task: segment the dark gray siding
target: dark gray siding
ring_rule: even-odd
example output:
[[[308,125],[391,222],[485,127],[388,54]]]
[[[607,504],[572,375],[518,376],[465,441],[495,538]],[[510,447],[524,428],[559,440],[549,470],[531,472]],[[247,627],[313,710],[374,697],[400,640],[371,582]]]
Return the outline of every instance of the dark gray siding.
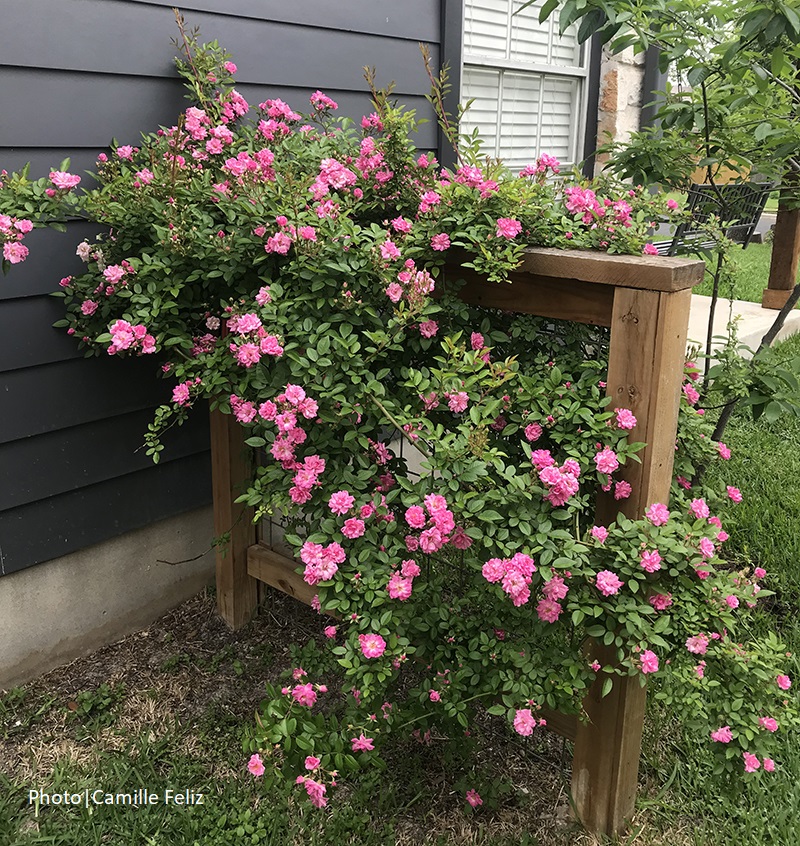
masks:
[[[168,383],[154,383],[154,362],[84,359],[63,331],[51,328],[60,315],[60,301],[49,296],[61,277],[80,270],[75,244],[95,233],[87,223],[73,223],[66,233],[36,232],[26,238],[31,257],[0,283],[0,576],[210,502],[207,414],[199,408],[188,425],[168,436],[161,464],[155,467],[139,448],[153,409],[170,394]],[[172,124],[185,102],[173,66],[175,25],[169,0],[15,0],[3,4],[0,51],[0,168],[14,170],[31,160],[33,176],[42,176],[68,156],[74,173],[92,169],[97,155],[114,139],[135,145],[141,132]],[[202,39],[216,39],[234,55],[239,90],[251,103],[277,96],[303,109],[311,92],[320,87],[340,103],[340,112],[356,118],[370,109],[362,67],[376,66],[380,86],[395,81],[397,98],[429,119],[416,140],[420,148],[437,149],[437,126],[424,95],[429,90],[417,42],[427,42],[438,64],[445,25],[452,51],[459,45],[460,4],[447,0],[303,0],[190,0],[181,6],[189,27],[200,26]]]

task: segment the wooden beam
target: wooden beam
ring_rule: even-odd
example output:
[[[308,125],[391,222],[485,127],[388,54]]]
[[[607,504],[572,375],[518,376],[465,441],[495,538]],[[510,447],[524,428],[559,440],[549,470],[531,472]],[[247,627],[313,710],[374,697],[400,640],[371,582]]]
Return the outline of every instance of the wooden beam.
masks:
[[[250,576],[279,590],[309,606],[313,598],[317,593],[316,589],[304,581],[302,575],[296,572],[299,565],[297,561],[282,555],[262,544],[254,544],[247,549],[247,568]]]
[[[578,280],[604,286],[635,288],[645,290],[672,292],[693,287],[704,279],[705,265],[704,261],[673,257],[618,255],[592,251],[566,250],[547,248],[528,248],[518,270],[542,276]]]
[[[592,325],[609,326],[611,321],[614,289],[574,279],[570,280],[527,273],[516,272],[509,275],[509,283],[490,282],[470,269],[458,267],[448,271],[447,278],[465,279],[466,283],[458,292],[459,298],[468,303],[488,308],[497,308],[509,312],[533,314],[544,317],[578,322]]]
[[[779,310],[785,305],[796,283],[798,267],[800,260],[800,209],[788,208],[782,198],[776,219],[768,284],[762,294],[762,307]]]
[[[610,522],[619,511],[632,518],[640,518],[651,502],[669,502],[691,293],[689,289],[671,293],[620,288],[615,291],[607,391],[614,398],[610,407],[630,407],[638,421],[631,437],[648,444],[640,454],[641,463],[628,462],[620,475],[634,488],[631,497],[617,502],[608,494],[598,500],[597,523]],[[634,810],[646,695],[638,677],[615,678],[612,690],[605,698],[601,694],[602,679],[598,679],[584,702],[589,721],[578,725],[573,764],[572,790],[578,814],[586,828],[613,836],[624,830]],[[604,665],[617,663],[615,648],[591,644],[589,653]]]
[[[255,542],[256,530],[252,521],[253,511],[235,502],[251,478],[252,469],[251,452],[244,442],[244,430],[231,415],[214,410],[210,416],[212,479],[215,531],[217,537],[230,533],[229,543],[216,549],[216,574],[217,604],[220,615],[233,630],[239,629],[251,619],[258,603],[258,583],[247,573],[247,550]]]

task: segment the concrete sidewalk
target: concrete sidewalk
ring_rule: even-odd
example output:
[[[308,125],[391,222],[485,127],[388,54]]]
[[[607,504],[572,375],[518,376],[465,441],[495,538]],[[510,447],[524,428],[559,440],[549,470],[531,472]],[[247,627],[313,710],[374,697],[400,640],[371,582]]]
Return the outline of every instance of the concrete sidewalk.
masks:
[[[778,314],[778,310],[764,309],[757,303],[738,301],[720,298],[717,303],[714,322],[714,335],[723,337],[714,342],[715,348],[724,345],[724,339],[727,335],[727,324],[735,317],[739,316],[738,340],[753,349],[757,349],[762,337],[770,329]],[[688,332],[688,342],[689,346],[698,345],[704,350],[707,331],[711,300],[710,296],[693,295]],[[787,318],[776,340],[781,340],[800,331],[800,310],[794,309]]]

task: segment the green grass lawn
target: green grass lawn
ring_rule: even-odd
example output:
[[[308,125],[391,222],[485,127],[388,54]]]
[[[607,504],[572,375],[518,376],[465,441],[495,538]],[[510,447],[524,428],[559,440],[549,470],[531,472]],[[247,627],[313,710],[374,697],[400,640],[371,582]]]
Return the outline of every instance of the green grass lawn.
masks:
[[[761,303],[763,289],[767,287],[772,250],[772,243],[750,244],[745,250],[735,246],[734,251],[736,267],[731,283],[723,283],[720,290],[720,295],[728,298]],[[705,281],[694,289],[694,293],[710,296],[712,292],[712,280],[707,272]]]

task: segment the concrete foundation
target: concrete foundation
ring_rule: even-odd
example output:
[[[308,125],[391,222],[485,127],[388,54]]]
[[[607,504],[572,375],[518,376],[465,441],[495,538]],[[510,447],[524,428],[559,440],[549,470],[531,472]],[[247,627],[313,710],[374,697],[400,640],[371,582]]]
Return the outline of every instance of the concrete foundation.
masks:
[[[144,627],[171,608],[179,604],[213,581],[215,562],[213,551],[208,551],[214,533],[212,508],[205,508],[148,526],[94,546],[4,577],[0,581],[0,691],[13,687]],[[198,560],[172,565],[161,561],[177,562],[199,556]]]

